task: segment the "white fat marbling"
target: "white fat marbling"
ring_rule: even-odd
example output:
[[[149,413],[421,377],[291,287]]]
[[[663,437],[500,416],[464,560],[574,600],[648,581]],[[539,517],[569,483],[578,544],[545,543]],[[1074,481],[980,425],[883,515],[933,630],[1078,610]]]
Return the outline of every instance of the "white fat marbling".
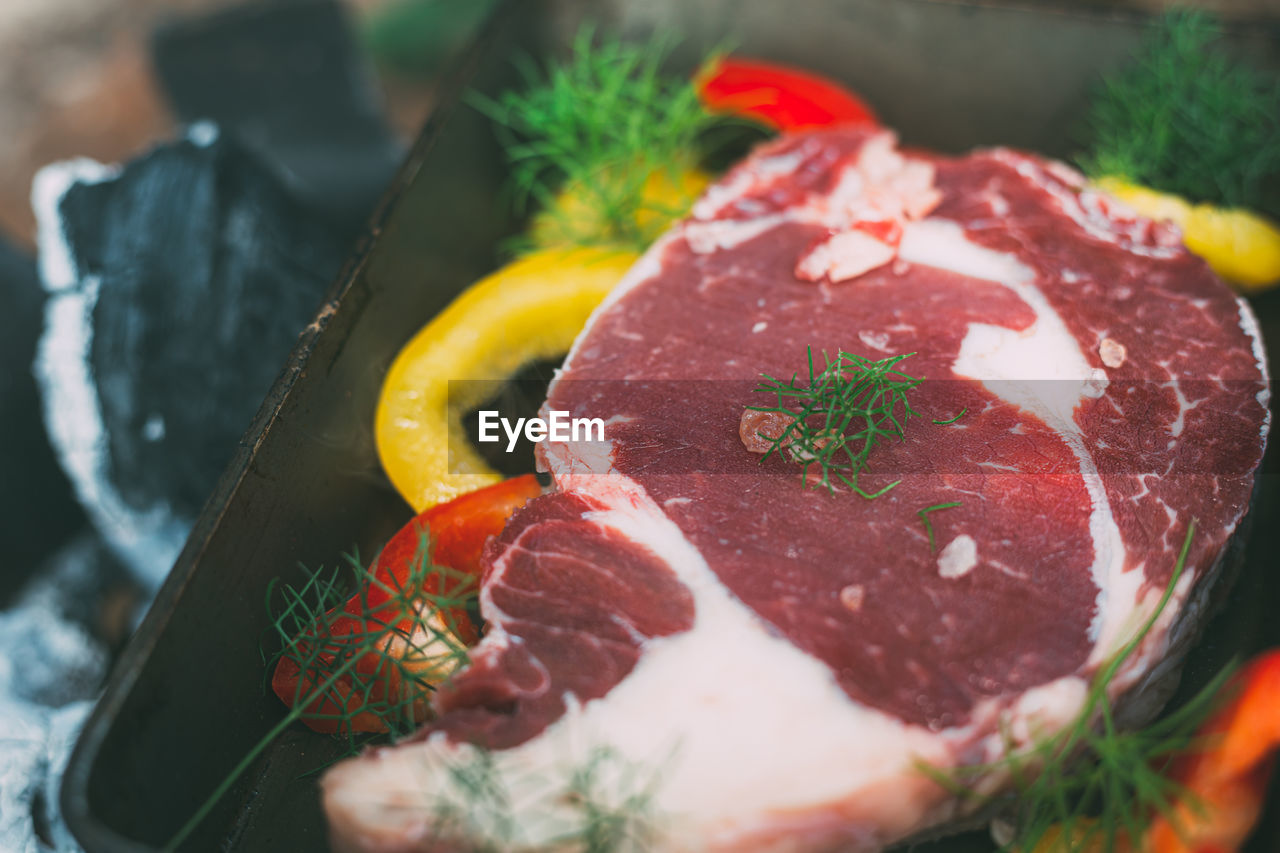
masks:
[[[1083,395],[1098,386],[1098,371],[1090,366],[1074,337],[1045,297],[1033,283],[1034,273],[1011,255],[987,249],[969,241],[958,224],[941,220],[927,220],[906,226],[899,254],[906,260],[1000,283],[1014,291],[1034,312],[1037,320],[1028,328],[1021,331],[991,324],[971,323],[954,366],[956,374],[981,380],[994,394],[1038,415],[1049,414],[1062,421],[1071,421],[1074,409]]]
[[[655,850],[702,850],[708,839],[746,834],[789,811],[821,810],[864,793],[870,797],[921,782],[916,759],[946,767],[952,760],[948,738],[852,702],[835,681],[831,669],[770,630],[724,587],[700,555],[638,485],[621,476],[570,476],[561,486],[607,500],[612,508],[592,515],[593,520],[647,546],[669,565],[693,595],[697,620],[688,632],[649,641],[635,669],[604,697],[581,705],[571,701],[568,712],[536,739],[493,755],[497,777],[508,789],[523,791],[527,779],[540,779],[539,791],[512,797],[525,805],[512,816],[521,828],[520,842],[534,846],[549,842],[573,818],[559,803],[568,779],[563,769],[589,761],[593,750],[607,743],[626,763],[658,772],[654,806],[666,834]],[[452,786],[446,769],[471,754],[469,749],[437,739],[384,752],[377,763],[350,762],[342,767],[344,796],[398,806],[378,819],[393,822],[414,819],[408,805],[418,798],[417,820]],[[877,805],[877,824],[906,832],[923,818],[930,798],[902,796]],[[762,748],[762,737],[785,731],[787,749]],[[505,566],[500,561],[487,587],[499,585]],[[488,616],[501,616],[491,597],[482,604]],[[495,635],[494,642],[510,642],[505,635]]]
[[[1118,648],[1132,623],[1135,608],[1147,606],[1140,602],[1143,579],[1141,571],[1124,572],[1125,549],[1102,480],[1074,419],[1075,408],[1084,398],[1098,395],[1105,386],[1105,373],[1089,364],[1079,344],[1034,281],[1034,273],[1013,256],[982,247],[968,240],[958,224],[940,220],[926,220],[907,225],[899,254],[910,261],[1000,283],[1018,295],[1035,312],[1035,322],[1023,331],[978,322],[970,325],[953,368],[956,375],[979,380],[990,392],[1039,418],[1059,434],[1077,458],[1091,504],[1089,525],[1095,551],[1091,570],[1099,592],[1089,638],[1095,642],[1089,663],[1097,664]]]
[[[895,248],[865,233],[854,229],[835,234],[809,251],[797,264],[795,273],[798,278],[808,281],[817,281],[826,276],[833,283],[847,281],[886,264],[895,258]]]
[[[1261,375],[1263,386],[1257,394],[1257,398],[1264,411],[1264,418],[1261,428],[1261,433],[1264,437],[1268,434],[1271,420],[1269,405],[1271,398],[1266,355],[1258,322],[1246,300],[1238,297],[1239,326],[1250,340],[1252,352]]]
[[[978,563],[977,545],[974,539],[966,533],[958,536],[946,545],[938,555],[938,570],[941,577],[951,579],[962,577],[966,575],[974,569]]]
[[[727,205],[743,197],[754,188],[791,173],[802,163],[805,155],[801,149],[787,153],[762,157],[741,166],[732,171],[728,178],[711,185],[691,208],[691,216],[697,220],[710,219]]]
[[[1088,234],[1097,239],[1120,246],[1135,254],[1158,258],[1176,257],[1186,252],[1176,227],[1167,223],[1159,225],[1154,244],[1147,230],[1149,222],[1126,204],[1107,193],[1085,187],[1084,175],[1059,161],[1045,161],[1005,148],[996,148],[988,152],[988,156],[1009,166],[1052,196],[1059,208]],[[1122,220],[1113,214],[1121,214]]]
[[[681,229],[692,251],[697,254],[708,254],[735,247],[762,234],[785,221],[785,216],[773,215],[747,220],[716,220],[704,221],[692,220],[685,223]]]

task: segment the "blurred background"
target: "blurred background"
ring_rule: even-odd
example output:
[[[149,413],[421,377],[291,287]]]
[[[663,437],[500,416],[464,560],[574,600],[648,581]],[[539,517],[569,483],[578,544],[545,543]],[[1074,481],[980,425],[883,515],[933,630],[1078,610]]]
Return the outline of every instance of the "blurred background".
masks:
[[[249,29],[265,26],[271,16],[263,7],[289,8],[289,25],[303,30],[320,25],[325,6],[341,10],[355,47],[364,53],[374,76],[370,97],[380,99],[388,123],[403,140],[416,134],[430,105],[433,75],[490,3],[478,0],[335,0],[331,3],[228,0],[5,0],[0,5],[0,141],[0,230],[22,249],[34,250],[35,224],[29,199],[32,179],[38,168],[56,159],[85,156],[111,163],[141,153],[156,142],[171,138],[182,124],[183,105],[173,103],[168,82],[156,71],[154,50],[157,34],[172,26],[215,29],[241,13],[237,25]],[[256,58],[264,65],[272,60],[269,51]]]
[[[78,850],[57,815],[57,783],[67,752],[111,665],[184,542],[185,536],[301,331],[363,235],[365,224],[429,112],[443,72],[495,4],[489,0],[0,0],[0,546],[0,851]],[[1198,3],[1227,22],[1280,19],[1280,0],[1210,0]],[[1023,0],[1022,5],[1077,6],[1124,14],[1164,9],[1164,0]]]

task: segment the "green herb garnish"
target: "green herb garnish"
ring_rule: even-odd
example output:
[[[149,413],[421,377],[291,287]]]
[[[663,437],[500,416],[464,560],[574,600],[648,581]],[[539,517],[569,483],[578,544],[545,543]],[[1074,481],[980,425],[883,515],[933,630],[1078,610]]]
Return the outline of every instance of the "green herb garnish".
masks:
[[[358,592],[354,613],[343,608],[353,592],[344,572],[308,572],[308,581],[300,588],[274,582],[268,588],[268,611],[272,619],[271,633],[281,649],[267,660],[268,671],[284,662],[299,672],[291,707],[304,706],[303,720],[334,725],[337,734],[346,738],[350,754],[355,754],[364,741],[352,729],[356,716],[382,725],[393,739],[411,734],[421,723],[429,696],[440,682],[469,662],[467,646],[461,642],[456,616],[478,597],[475,576],[430,562],[430,543],[424,531],[404,582],[390,573],[384,578],[372,567],[362,567],[356,557],[348,556]],[[350,661],[364,662],[348,670],[338,683],[330,684],[327,676]]]
[[[950,419],[940,420],[936,419],[932,421],[935,425],[949,425],[954,424],[966,415],[968,411],[968,407],[964,407],[961,411]]]
[[[653,802],[659,782],[659,775],[653,768],[642,768],[627,762],[620,753],[608,747],[599,747],[582,766],[574,768],[570,776],[569,801],[579,816],[579,825],[559,838],[554,846],[560,849],[567,843],[573,844],[584,853],[618,853],[653,849],[657,834]]]
[[[661,822],[654,805],[663,763],[650,767],[635,763],[610,746],[592,748],[580,762],[556,769],[556,778],[505,778],[492,751],[476,747],[469,755],[447,767],[449,784],[432,793],[435,801],[428,805],[433,839],[451,848],[464,839],[472,853],[499,853],[511,850],[552,849],[569,853],[639,853],[655,848]],[[524,832],[519,813],[532,814],[545,821],[554,820],[551,839],[530,839]]]
[[[544,210],[532,228],[535,245],[614,245],[642,250],[667,229],[672,219],[685,213],[702,187],[685,186],[684,175],[697,162],[697,141],[703,133],[726,120],[707,111],[699,100],[695,85],[689,77],[664,75],[662,68],[670,54],[674,40],[660,35],[643,44],[626,44],[615,38],[596,39],[592,28],[584,27],[574,40],[570,61],[541,70],[526,60],[520,66],[527,90],[503,94],[495,100],[475,95],[471,101],[498,124],[510,162],[520,205],[533,201]]]
[[[1104,78],[1094,97],[1088,117],[1094,140],[1093,150],[1078,159],[1083,169],[1093,177],[1116,176],[1196,201],[1277,211],[1275,182],[1280,172],[1280,77],[1232,60],[1213,45],[1218,31],[1213,19],[1203,12],[1177,8],[1163,15],[1131,64]]]
[[[1196,733],[1215,708],[1231,669],[1224,670],[1184,705],[1141,730],[1118,731],[1108,691],[1121,666],[1139,647],[1166,607],[1184,569],[1197,524],[1191,522],[1173,572],[1155,611],[1094,677],[1080,713],[1069,726],[1019,751],[1009,746],[1007,754],[995,762],[945,771],[921,762],[920,770],[957,796],[980,802],[990,799],[975,788],[984,776],[1006,774],[1015,787],[1013,840],[1002,849],[1030,851],[1056,827],[1067,849],[1090,849],[1100,841],[1103,850],[1115,850],[1123,840],[1139,840],[1152,814],[1169,814],[1186,791],[1163,774],[1172,759],[1199,748]]]
[[[294,661],[302,673],[291,709],[235,766],[164,848],[176,851],[238,779],[272,742],[293,724],[305,718],[333,720],[351,755],[372,737],[352,733],[350,723],[357,713],[368,713],[383,722],[392,738],[412,732],[415,713],[441,675],[467,663],[467,650],[448,628],[448,614],[474,600],[477,593],[473,577],[430,562],[430,543],[424,534],[403,584],[380,579],[373,567],[363,567],[356,556],[346,557],[354,573],[305,569],[307,580],[299,587],[273,583],[268,586],[267,605],[272,633],[281,643],[280,651],[263,657],[269,671],[280,660]],[[353,589],[360,589],[360,606],[354,616],[363,623],[363,630],[339,633],[339,620],[353,617],[341,609]],[[333,700],[330,712],[318,715],[310,708],[327,698]],[[379,664],[369,670],[358,666],[372,658]]]
[[[788,382],[763,374],[764,383],[754,390],[776,395],[776,406],[750,406],[747,410],[785,415],[790,421],[778,436],[762,436],[771,442],[761,461],[783,451],[801,465],[805,486],[810,485],[809,470],[815,467],[820,474],[816,482],[834,493],[838,482],[868,500],[883,495],[902,481],[896,481],[870,494],[859,487],[859,478],[866,468],[870,454],[879,442],[902,439],[905,419],[920,414],[911,408],[906,395],[923,381],[896,370],[898,364],[913,354],[891,356],[877,361],[839,350],[820,371],[815,368],[813,350],[808,348],[808,377],[802,384],[795,373]]]
[[[936,548],[934,529],[929,516],[931,512],[962,506],[959,501],[935,504],[920,510],[917,513],[927,533],[928,537],[930,552],[934,552]]]

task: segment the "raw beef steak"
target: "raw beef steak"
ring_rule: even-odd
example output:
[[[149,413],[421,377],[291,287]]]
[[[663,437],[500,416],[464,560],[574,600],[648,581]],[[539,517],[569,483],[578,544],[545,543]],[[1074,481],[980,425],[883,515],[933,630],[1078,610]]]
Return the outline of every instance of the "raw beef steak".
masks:
[[[543,443],[539,452],[557,490],[525,507],[490,549],[480,606],[489,626],[472,663],[438,699],[439,719],[412,743],[375,751],[331,770],[323,785],[336,845],[351,850],[579,849],[606,825],[617,849],[871,851],[963,815],[963,806],[919,771],[920,760],[945,768],[991,760],[1002,750],[1002,730],[1022,744],[1076,716],[1093,675],[1157,606],[1193,519],[1199,527],[1169,607],[1112,684],[1118,698],[1168,660],[1179,625],[1246,511],[1269,423],[1263,348],[1250,312],[1167,228],[1130,214],[1061,165],[1003,149],[952,159],[899,154],[890,135],[837,129],[785,138],[760,150],[709,190],[688,218],[657,243],[593,317],[549,393],[548,408],[607,420],[606,442]],[[914,390],[903,440],[875,447],[859,485],[868,493],[901,481],[878,499],[807,487],[794,460],[751,453],[743,409],[771,401],[754,390],[761,375],[802,376],[809,350],[875,358],[912,353],[900,369],[927,380]]]

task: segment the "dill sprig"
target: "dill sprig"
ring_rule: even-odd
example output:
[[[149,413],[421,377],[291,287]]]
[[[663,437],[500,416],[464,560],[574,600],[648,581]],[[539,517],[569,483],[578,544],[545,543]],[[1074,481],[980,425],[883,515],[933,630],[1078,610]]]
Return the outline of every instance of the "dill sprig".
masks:
[[[1196,527],[1194,520],[1189,526],[1174,571],[1154,612],[1094,677],[1080,713],[1071,724],[1023,749],[1014,749],[1006,734],[1006,754],[994,762],[947,771],[922,763],[920,769],[955,795],[982,802],[989,798],[975,789],[982,778],[995,774],[1008,776],[1015,788],[1013,807],[1014,838],[1004,850],[1029,851],[1052,833],[1069,849],[1124,850],[1122,844],[1139,840],[1153,814],[1172,815],[1175,804],[1189,794],[1165,773],[1172,759],[1204,747],[1195,734],[1217,705],[1231,668],[1224,670],[1181,707],[1142,729],[1119,731],[1108,691],[1122,665],[1142,643],[1166,607],[1183,572]]]
[[[623,851],[643,851],[651,849],[657,833],[653,801],[659,781],[657,769],[636,766],[611,747],[603,746],[593,750],[587,761],[572,770],[569,781],[569,802],[577,817],[577,827],[559,838],[554,849],[577,849],[585,853],[619,853]]]
[[[271,633],[281,645],[267,666],[285,667],[296,680],[291,705],[304,707],[301,719],[344,735],[352,752],[360,745],[356,730],[385,730],[393,739],[411,734],[426,717],[429,697],[439,683],[468,662],[468,648],[460,639],[459,618],[478,593],[474,576],[431,562],[429,536],[424,532],[405,576],[362,565],[356,556],[347,555],[350,572],[308,572],[308,580],[299,588],[273,582],[269,585],[267,602]],[[328,676],[339,669],[346,669],[339,681],[329,683]]]
[[[777,436],[760,434],[770,442],[761,462],[782,451],[801,466],[805,487],[811,483],[810,468],[817,468],[816,483],[834,492],[838,483],[867,499],[880,497],[902,481],[895,481],[870,494],[860,487],[859,480],[877,443],[902,439],[905,419],[918,415],[907,399],[907,393],[923,382],[896,369],[898,364],[915,353],[874,360],[840,350],[833,359],[824,353],[825,367],[816,368],[812,348],[807,349],[807,377],[803,382],[795,373],[788,382],[765,374],[755,391],[776,395],[776,406],[749,406],[748,410],[781,415],[790,420]]]
[[[302,720],[330,722],[337,736],[344,738],[350,755],[368,740],[357,735],[353,723],[362,716],[380,722],[392,738],[410,733],[426,707],[427,695],[452,672],[467,662],[467,648],[457,640],[456,615],[476,597],[474,577],[430,562],[430,542],[424,533],[404,581],[379,575],[376,566],[364,567],[355,555],[346,556],[352,572],[305,569],[307,580],[298,588],[273,582],[268,586],[267,603],[271,633],[281,641],[281,650],[263,659],[268,666],[291,665],[297,668],[297,686],[289,712],[246,753],[166,845],[165,851],[177,850],[246,770],[287,728]],[[351,608],[344,606],[353,585],[359,591]]]
[[[1093,150],[1077,159],[1084,170],[1094,177],[1116,176],[1198,201],[1278,211],[1275,201],[1276,178],[1280,175],[1280,77],[1232,60],[1213,44],[1219,28],[1208,14],[1188,9],[1173,9],[1160,18],[1132,63],[1103,78],[1094,95],[1088,117],[1094,141]]]
[[[526,90],[504,93],[495,100],[475,94],[471,102],[497,123],[513,172],[517,201],[522,208],[533,201],[545,211],[534,227],[534,239],[538,244],[614,245],[643,250],[664,231],[672,219],[685,213],[700,187],[686,186],[682,174],[696,163],[698,137],[725,120],[707,111],[699,100],[694,83],[688,77],[664,75],[662,68],[672,51],[673,39],[660,34],[643,44],[627,44],[614,37],[598,38],[591,27],[583,27],[574,40],[570,60],[541,69],[527,59],[519,63]]]
[[[526,835],[517,810],[556,822],[552,838],[540,841],[536,847],[578,853],[639,853],[653,848],[660,822],[653,803],[661,777],[661,764],[650,767],[630,760],[611,746],[596,746],[578,763],[556,769],[557,779],[534,777],[515,780],[514,785],[501,774],[495,754],[477,746],[471,755],[447,767],[449,796],[441,796],[431,808],[432,839],[451,845],[465,839],[471,853],[493,853],[536,846]],[[513,787],[526,791],[521,795],[514,792]]]
[[[957,508],[961,506],[961,502],[956,501],[933,504],[918,511],[917,515],[920,519],[927,533],[930,551],[932,554],[936,549],[935,532],[929,514],[933,512],[953,508]]]

